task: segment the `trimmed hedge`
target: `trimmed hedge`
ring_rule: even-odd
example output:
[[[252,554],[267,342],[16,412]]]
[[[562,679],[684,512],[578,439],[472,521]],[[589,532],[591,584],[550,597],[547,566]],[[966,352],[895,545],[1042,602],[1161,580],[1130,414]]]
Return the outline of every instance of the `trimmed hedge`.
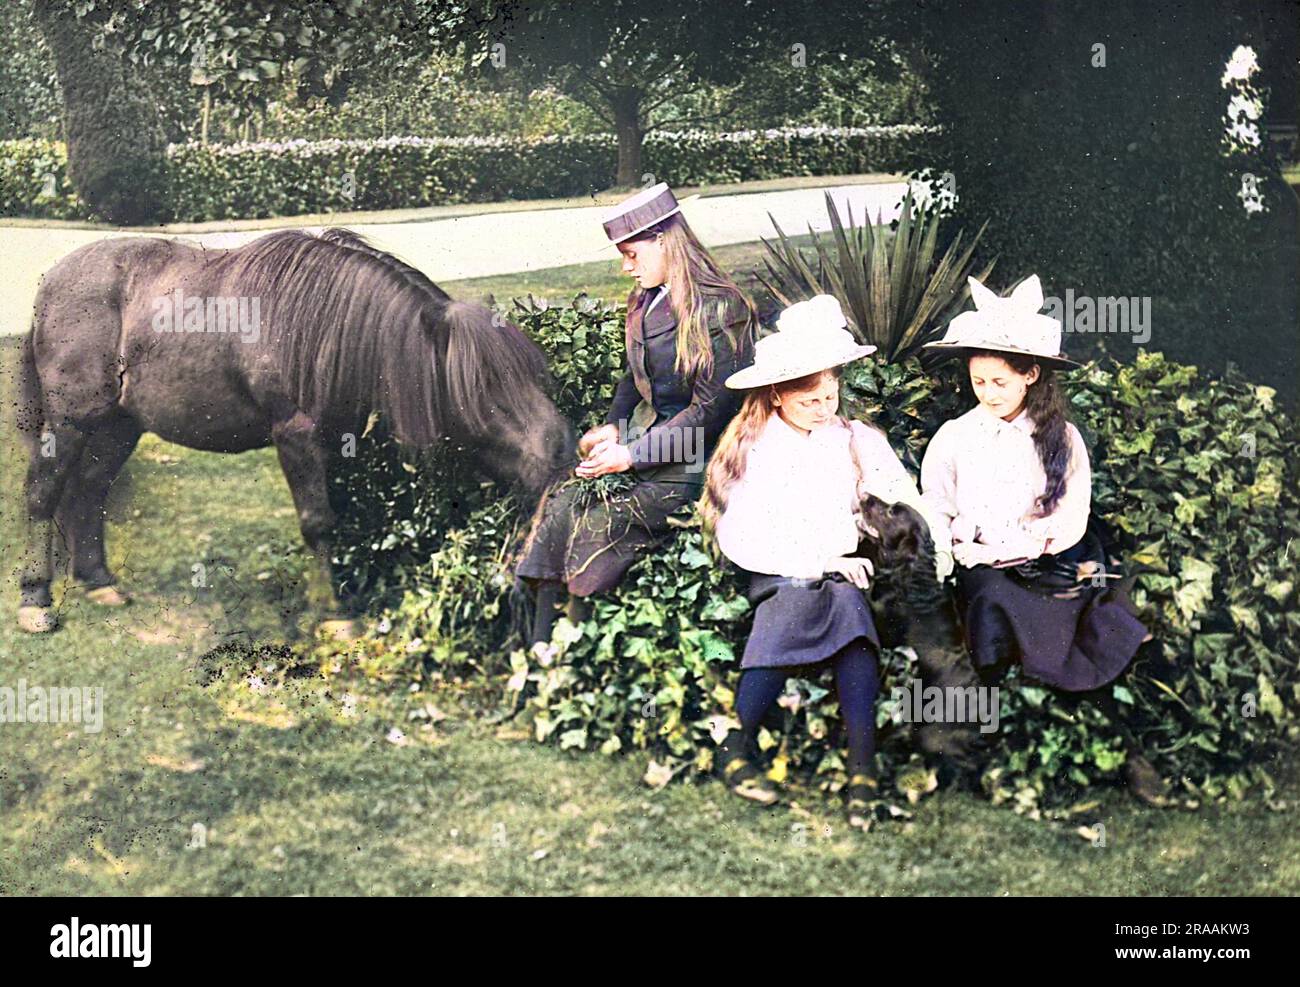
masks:
[[[395,137],[373,140],[296,141],[222,145],[172,144],[167,154],[173,195],[167,214],[175,221],[203,221],[337,211],[395,209],[445,204],[586,195],[614,184],[618,144],[612,134],[527,139],[496,137],[439,138]],[[901,125],[864,128],[805,127],[728,133],[654,131],[645,138],[644,159],[646,171],[677,186],[795,176],[905,170],[915,165],[930,127]],[[62,169],[65,150],[58,142],[32,140],[0,142],[0,214],[84,218],[88,214],[62,180],[57,203],[44,203],[30,177],[30,159],[37,156],[49,169]]]
[[[89,211],[73,189],[67,175],[66,146],[60,142],[32,139],[0,141],[0,217],[24,216],[36,218],[65,219],[85,218]]]
[[[1134,599],[1155,636],[1115,695],[1152,751],[1157,767],[1195,801],[1272,792],[1270,765],[1300,738],[1300,617],[1291,552],[1300,548],[1299,466],[1285,454],[1300,441],[1300,428],[1273,406],[1273,392],[1233,376],[1213,379],[1145,352],[1131,365],[1088,366],[1068,379],[1073,413],[1093,452],[1094,509],[1113,524],[1138,575]],[[424,475],[405,473],[408,482],[378,511],[359,501],[351,521],[366,543],[371,571],[400,574],[383,585],[403,598],[390,612],[392,631],[369,646],[405,655],[413,676],[488,679],[509,700],[513,695],[538,740],[565,748],[652,752],[650,782],[711,768],[712,730],[731,715],[749,609],[736,576],[710,564],[695,526],[684,527],[662,551],[635,565],[618,590],[597,599],[593,619],[577,628],[560,622],[557,653],[537,658],[505,651],[511,546],[527,519],[512,500],[462,478],[455,494]],[[983,783],[993,798],[1032,813],[1063,806],[1118,778],[1125,758],[1120,741],[1090,706],[1078,706],[1012,672],[1001,691],[1001,716]],[[580,300],[572,309],[517,304],[510,314],[548,349],[565,413],[581,420],[604,409],[621,354],[621,309]],[[851,366],[844,379],[845,408],[879,423],[913,472],[933,431],[973,402],[952,370],[930,375],[914,360],[888,366],[869,360]],[[793,772],[830,787],[842,781],[836,703],[828,680],[798,681],[762,740],[776,773]],[[913,756],[904,737],[887,729],[891,710],[881,703],[882,756],[898,770]],[[405,511],[432,490],[462,505],[459,520]],[[909,651],[885,654],[883,695],[914,676]],[[409,553],[397,538],[386,555],[370,551],[395,530],[416,531],[419,550]],[[393,451],[381,446],[355,464],[362,473]],[[914,783],[915,772],[900,771],[901,788]]]

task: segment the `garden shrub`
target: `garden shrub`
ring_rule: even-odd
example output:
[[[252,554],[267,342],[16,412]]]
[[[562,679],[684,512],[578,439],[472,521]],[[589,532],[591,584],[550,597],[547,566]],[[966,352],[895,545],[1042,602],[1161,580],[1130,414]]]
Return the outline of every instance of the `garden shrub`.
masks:
[[[65,219],[83,218],[87,214],[85,206],[77,196],[68,179],[66,149],[62,143],[46,140],[0,140],[0,216],[24,216],[36,218]]]
[[[1223,4],[1212,18],[1194,4],[1171,8],[1159,18],[1139,4],[991,4],[966,0],[939,0],[928,5],[914,26],[935,60],[929,90],[943,134],[925,163],[932,178],[951,174],[957,197],[953,225],[971,229],[988,221],[980,252],[998,258],[998,271],[1038,272],[1048,294],[1151,299],[1150,347],[1178,360],[1218,371],[1235,361],[1253,381],[1275,385],[1289,402],[1297,399],[1297,203],[1266,140],[1255,134],[1255,148],[1224,144],[1231,90],[1221,78],[1235,46],[1249,43],[1262,51],[1268,44],[1269,18],[1245,17]],[[1066,342],[1075,356],[1105,337],[1079,334]],[[1250,212],[1244,205],[1243,190],[1257,188],[1265,211]],[[1034,58],[1002,59],[1008,50],[1034,52]],[[1273,47],[1272,58],[1286,59],[1285,51]]]
[[[618,146],[613,134],[596,134],[525,139],[498,137],[393,137],[377,139],[266,142],[228,145],[172,144],[167,152],[172,195],[166,211],[172,220],[192,222],[340,211],[410,208],[446,204],[586,195],[614,184]],[[795,176],[905,170],[915,164],[931,128],[913,125],[857,128],[804,127],[722,133],[699,131],[650,133],[645,140],[644,161],[647,171],[677,186]],[[88,216],[62,177],[67,151],[57,141],[0,141],[0,215]],[[53,202],[41,195],[46,172],[60,177]]]
[[[1136,576],[1134,600],[1156,639],[1142,649],[1130,675],[1112,689],[1134,730],[1149,745],[1156,766],[1195,800],[1272,792],[1272,765],[1300,736],[1300,624],[1292,552],[1300,548],[1297,465],[1287,457],[1300,438],[1295,423],[1273,406],[1273,392],[1232,375],[1214,379],[1153,353],[1142,353],[1133,365],[1090,365],[1067,378],[1073,414],[1092,451],[1094,510],[1113,526]],[[515,702],[538,740],[568,749],[651,752],[651,781],[709,769],[714,748],[711,733],[730,718],[750,613],[737,575],[710,563],[690,522],[659,552],[635,565],[617,590],[596,598],[592,618],[577,628],[560,621],[554,651],[533,657],[508,646],[505,616],[513,548],[527,519],[513,500],[502,500],[491,489],[457,522],[432,511],[382,523],[366,544],[381,544],[409,524],[421,549],[392,584],[404,590],[386,645],[395,649],[417,641],[410,660],[438,677],[487,676],[506,703]],[[1093,786],[1119,778],[1124,758],[1121,742],[1095,710],[1023,679],[1013,670],[1002,687],[1000,721],[983,780],[992,796],[1030,811],[1078,800]],[[887,365],[868,359],[848,367],[843,383],[846,410],[877,422],[913,473],[937,426],[973,404],[953,366],[929,373],[917,360]],[[584,422],[603,412],[622,357],[621,308],[579,300],[575,308],[518,303],[510,314],[549,351],[564,412]],[[826,681],[796,681],[761,739],[775,770],[835,784],[842,772],[834,691]],[[915,675],[910,651],[885,653],[882,698]],[[905,737],[889,729],[890,709],[881,703],[882,755],[895,769],[912,754]],[[443,490],[436,480],[409,474],[411,491]]]

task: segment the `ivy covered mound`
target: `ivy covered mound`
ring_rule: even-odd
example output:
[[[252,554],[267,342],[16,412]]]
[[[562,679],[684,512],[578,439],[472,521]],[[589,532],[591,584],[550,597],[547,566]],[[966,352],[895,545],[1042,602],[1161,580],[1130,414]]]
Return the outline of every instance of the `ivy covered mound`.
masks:
[[[1160,772],[1182,790],[1186,803],[1273,793],[1271,770],[1300,740],[1300,618],[1294,572],[1300,537],[1297,465],[1285,455],[1300,441],[1296,424],[1273,405],[1273,392],[1235,377],[1212,381],[1157,354],[1141,354],[1133,365],[1089,366],[1068,376],[1073,415],[1092,451],[1094,510],[1112,524],[1137,575],[1133,599],[1154,635],[1114,693]],[[716,738],[733,716],[739,659],[751,617],[739,577],[712,564],[690,519],[662,551],[635,564],[618,590],[596,599],[592,618],[577,628],[561,620],[552,651],[537,657],[507,647],[511,551],[527,521],[515,503],[465,475],[405,471],[382,445],[357,462],[339,487],[350,500],[350,564],[394,601],[390,632],[370,645],[439,678],[487,680],[542,742],[608,754],[648,750],[651,783],[712,768]],[[1000,689],[999,729],[991,737],[982,783],[993,798],[1031,812],[1078,803],[1093,785],[1117,782],[1125,759],[1121,743],[1096,711],[1020,677],[1014,668]],[[573,307],[551,308],[529,301],[509,313],[549,351],[560,407],[578,423],[589,423],[606,410],[622,348],[622,311],[580,300]],[[929,374],[915,360],[886,366],[869,359],[849,367],[844,378],[844,410],[879,424],[915,475],[925,445],[941,423],[972,406],[953,367]],[[830,674],[814,680],[795,680],[760,738],[775,776],[793,775],[830,788],[842,781],[843,759]],[[890,692],[916,677],[915,657],[904,648],[882,656],[881,756],[903,788],[918,782],[906,766],[915,754],[903,730],[891,725]]]

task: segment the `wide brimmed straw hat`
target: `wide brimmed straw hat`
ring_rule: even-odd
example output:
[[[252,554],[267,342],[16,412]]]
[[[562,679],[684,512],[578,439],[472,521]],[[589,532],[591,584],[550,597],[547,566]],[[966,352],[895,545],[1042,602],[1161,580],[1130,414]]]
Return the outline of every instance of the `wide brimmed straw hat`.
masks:
[[[1002,298],[973,277],[967,279],[976,309],[959,314],[950,321],[943,340],[925,344],[925,348],[940,351],[948,351],[948,355],[959,356],[976,350],[988,350],[1032,357],[1043,366],[1056,369],[1072,369],[1082,365],[1062,355],[1061,349],[1062,328],[1058,320],[1040,312],[1044,301],[1040,280],[1037,275],[1032,275],[1015,288],[1008,297]]]
[[[838,300],[832,295],[820,295],[788,307],[778,317],[776,331],[760,339],[755,346],[755,359],[752,365],[731,375],[724,384],[730,389],[746,389],[792,380],[853,361],[875,352],[876,346],[859,344],[846,328],[847,323]]]

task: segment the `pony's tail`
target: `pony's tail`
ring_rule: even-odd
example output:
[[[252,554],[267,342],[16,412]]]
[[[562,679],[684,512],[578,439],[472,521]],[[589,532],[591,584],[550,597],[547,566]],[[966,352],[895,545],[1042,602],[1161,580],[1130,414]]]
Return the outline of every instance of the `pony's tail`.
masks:
[[[535,621],[537,604],[537,592],[521,577],[516,575],[507,596],[508,612],[508,633],[526,648],[531,644],[530,638]]]
[[[43,395],[36,367],[34,348],[34,329],[22,339],[18,383],[18,405],[16,411],[16,423],[25,440],[29,443],[35,443],[44,425]]]

